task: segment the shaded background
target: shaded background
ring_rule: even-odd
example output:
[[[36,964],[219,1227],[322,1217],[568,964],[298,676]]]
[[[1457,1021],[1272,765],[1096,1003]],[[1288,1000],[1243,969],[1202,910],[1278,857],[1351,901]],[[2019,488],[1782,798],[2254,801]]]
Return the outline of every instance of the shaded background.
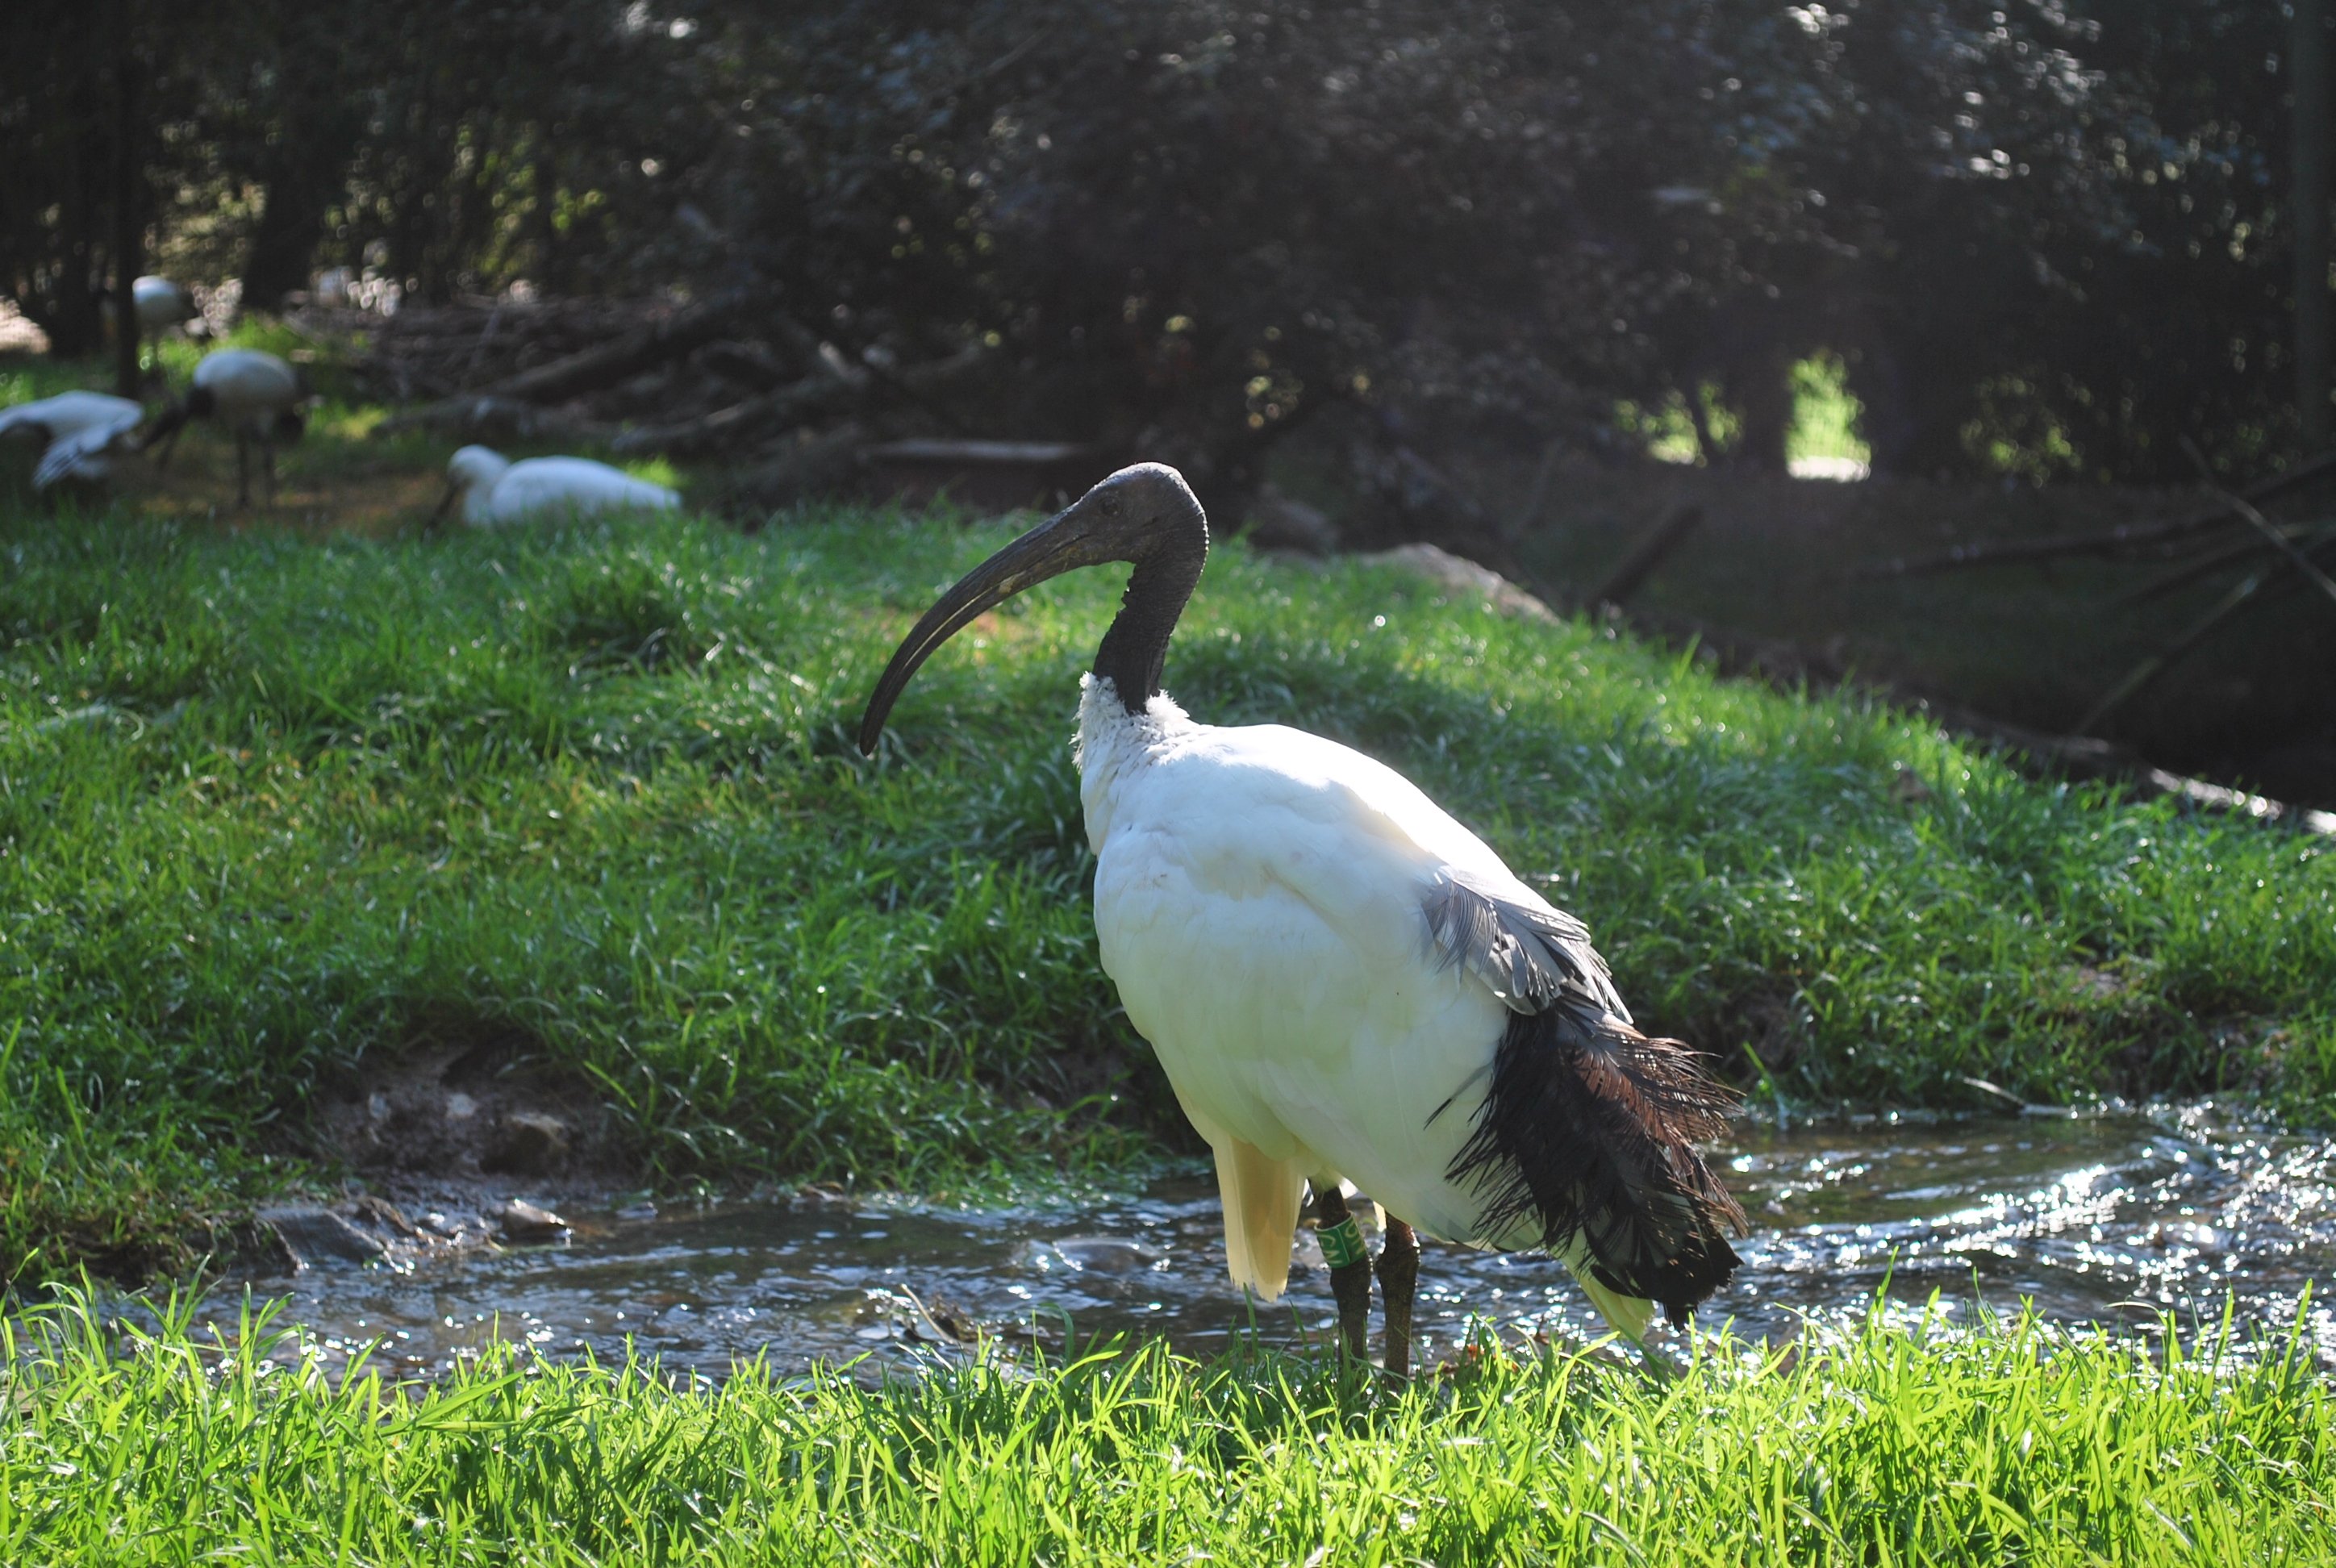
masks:
[[[954,367],[877,407],[821,405],[659,445],[753,477],[721,492],[752,512],[862,472],[837,462],[887,436],[1042,438],[1181,463],[1222,520],[1258,520],[1270,541],[1355,546],[1429,538],[1580,602],[1649,525],[1691,503],[1702,525],[1633,601],[1650,624],[1715,641],[1790,640],[1806,675],[1860,676],[2049,732],[2083,726],[2163,761],[2317,801],[2336,797],[2336,609],[2292,571],[2128,702],[2093,711],[2137,660],[2166,650],[2262,561],[2240,557],[2168,586],[2147,554],[1879,580],[1854,563],[2175,516],[2309,459],[2326,443],[2326,313],[2297,295],[2329,219],[2298,191],[2326,131],[2297,140],[2295,39],[2328,35],[2323,14],[2253,0],[1592,5],[1074,0],[785,7],[588,0],[333,9],[257,1],[207,6],[20,4],[0,83],[0,290],[63,356],[106,353],[102,286],[151,269],[200,284],[212,316],[304,307],[375,354],[374,394],[423,402],[526,368],[529,310],[589,297],[600,335],[718,305],[722,328],[536,433],[583,437],[784,389],[825,355],[861,375]],[[2324,484],[2265,510],[2299,530],[2330,510]],[[2317,345],[2318,407],[2299,400],[2297,357]],[[1786,478],[1795,469],[1873,477],[1846,487]]]

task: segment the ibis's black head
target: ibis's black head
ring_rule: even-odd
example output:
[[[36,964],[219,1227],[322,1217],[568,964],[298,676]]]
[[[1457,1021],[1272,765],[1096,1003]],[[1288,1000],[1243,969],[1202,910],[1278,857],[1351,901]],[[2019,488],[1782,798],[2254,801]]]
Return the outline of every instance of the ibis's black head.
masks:
[[[150,427],[139,443],[141,451],[150,451],[159,446],[163,450],[157,460],[158,467],[166,467],[178,433],[190,419],[213,417],[216,413],[216,395],[209,388],[199,386],[190,389],[183,399],[173,399]]]
[[[1114,562],[1134,565],[1120,610],[1098,648],[1094,673],[1110,680],[1129,712],[1139,712],[1159,690],[1166,645],[1204,565],[1208,541],[1204,511],[1179,472],[1163,464],[1143,463],[1122,470],[1097,484],[1069,508],[1011,542],[952,587],[924,616],[900,646],[871,695],[858,736],[862,752],[872,752],[893,704],[923,661],[949,637],[991,608],[1027,588],[1079,568]]]

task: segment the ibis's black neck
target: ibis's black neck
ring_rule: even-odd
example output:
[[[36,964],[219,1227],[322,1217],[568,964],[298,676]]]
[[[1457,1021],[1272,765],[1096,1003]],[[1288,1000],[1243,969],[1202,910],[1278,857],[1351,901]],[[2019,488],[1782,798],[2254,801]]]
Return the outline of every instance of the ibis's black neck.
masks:
[[[1119,611],[1102,640],[1095,659],[1094,674],[1111,682],[1126,712],[1143,714],[1152,696],[1160,695],[1167,645],[1204,567],[1208,543],[1205,520],[1195,507],[1188,523],[1183,519],[1134,564]]]

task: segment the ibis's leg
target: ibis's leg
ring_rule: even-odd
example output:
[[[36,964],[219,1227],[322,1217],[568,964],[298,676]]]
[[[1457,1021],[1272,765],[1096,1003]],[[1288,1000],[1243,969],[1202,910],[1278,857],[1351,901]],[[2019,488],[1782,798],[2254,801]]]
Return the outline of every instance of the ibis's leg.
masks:
[[[1358,1227],[1336,1182],[1318,1191],[1317,1233],[1329,1271],[1331,1287],[1338,1310],[1341,1341],[1346,1353],[1358,1361],[1367,1358],[1367,1331],[1372,1273],[1368,1253]]]
[[[1420,1248],[1413,1228],[1401,1220],[1387,1214],[1383,1247],[1377,1264],[1385,1313],[1385,1368],[1391,1373],[1407,1377],[1411,1343],[1414,1303]]]
[[[248,463],[248,437],[239,427],[237,433],[237,446],[238,482],[238,507],[248,507],[249,502]]]
[[[271,505],[275,502],[277,493],[277,481],[273,461],[273,440],[262,439],[259,443],[262,469],[268,499]]]

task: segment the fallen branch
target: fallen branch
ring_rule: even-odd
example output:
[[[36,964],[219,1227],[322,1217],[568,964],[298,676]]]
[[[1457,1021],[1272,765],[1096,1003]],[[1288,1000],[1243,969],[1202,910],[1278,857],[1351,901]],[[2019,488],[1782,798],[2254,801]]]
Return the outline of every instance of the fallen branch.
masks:
[[[1622,605],[1694,530],[1703,518],[1702,507],[1694,502],[1676,504],[1646,531],[1608,576],[1590,593],[1588,603]]]
[[[2262,552],[2262,542],[2251,538],[2235,542],[2202,558],[2184,562],[2174,570],[2119,596],[2114,602],[2125,607],[2165,596]],[[2336,539],[2336,530],[2323,521],[2284,528],[2279,531],[2285,540],[2302,542],[2307,550],[2316,550],[2322,544]]]
[[[844,489],[858,476],[861,452],[872,439],[869,428],[856,421],[848,421],[822,433],[799,432],[797,441],[781,454],[736,475],[725,489],[721,509],[751,527],[764,521],[769,514],[809,499]]]
[[[2332,602],[2336,602],[2336,580],[2316,564],[2311,554],[2285,532],[2273,526],[2256,508],[2234,496],[2229,501],[2270,542],[2292,568],[2302,572],[2310,582],[2320,589]]]
[[[734,294],[685,308],[670,317],[636,327],[608,341],[511,376],[494,385],[392,415],[375,428],[384,433],[416,427],[464,426],[475,418],[472,411],[482,403],[551,403],[618,381],[686,354],[718,336],[745,305],[744,296]]]
[[[394,424],[404,429],[426,427],[459,437],[483,440],[556,441],[570,443],[613,444],[622,433],[618,427],[520,400],[482,394],[448,398],[375,425],[375,433],[388,433]]]
[[[767,392],[790,383],[795,374],[767,350],[756,345],[729,340],[716,340],[698,351],[696,362],[717,375],[758,393]]]
[[[2121,744],[2081,734],[2056,735],[2015,726],[1867,675],[1859,675],[1854,685],[1892,704],[1922,715],[1946,730],[2025,755],[2039,764],[2075,776],[2123,779],[2198,804],[2288,823],[2316,834],[2336,837],[2336,812],[2303,808],[2157,768]],[[1796,645],[1772,639],[1742,637],[1690,618],[1632,613],[1613,606],[1604,614],[1641,636],[1699,652],[1729,675],[1750,675],[1783,690],[1850,687],[1850,677]],[[1546,591],[1528,593],[1474,562],[1459,560],[1456,571],[1440,564],[1451,557],[1428,546],[1358,558],[1421,571],[1442,581],[1475,585],[1489,594],[1514,595],[1523,605],[1504,605],[1537,617],[1553,617]],[[1424,562],[1412,558],[1416,550],[1432,558]]]
[[[1569,448],[1566,442],[1561,439],[1549,442],[1545,447],[1524,501],[1514,516],[1503,530],[1504,541],[1513,546],[1538,527],[1554,478]]]
[[[1900,558],[1858,568],[1850,575],[1863,580],[2090,554],[2109,554],[2182,541],[2229,528],[2239,521],[2226,506],[2156,525],[2121,525],[2105,531],[2052,539],[1973,544],[1927,556]],[[2336,453],[2330,452],[2247,488],[2241,496],[2256,503],[2266,502],[2336,471]]]
[[[2285,577],[2294,564],[2284,559],[2270,561],[2237,584],[2177,638],[2163,649],[2144,658],[2097,701],[2077,727],[2086,730],[2185,657],[2266,586]],[[2306,554],[2302,565],[2318,583],[2325,583],[2328,579]]]
[[[2080,730],[2089,729],[2167,669],[2182,660],[2260,590],[2270,575],[2268,570],[2259,570],[2234,587],[2200,618],[2166,648],[2143,658],[2105,693],[2078,724]]]
[[[854,391],[823,372],[691,420],[631,428],[613,437],[608,443],[618,453],[634,455],[656,453],[680,456],[724,448],[737,448],[774,432],[813,421],[849,401]]]
[[[986,358],[986,350],[975,343],[940,360],[925,363],[881,379],[866,372],[848,377],[823,358],[822,371],[776,389],[694,419],[666,424],[638,427],[613,436],[608,443],[618,453],[683,455],[744,446],[762,437],[875,403],[881,390],[891,388],[914,400],[965,375]]]

